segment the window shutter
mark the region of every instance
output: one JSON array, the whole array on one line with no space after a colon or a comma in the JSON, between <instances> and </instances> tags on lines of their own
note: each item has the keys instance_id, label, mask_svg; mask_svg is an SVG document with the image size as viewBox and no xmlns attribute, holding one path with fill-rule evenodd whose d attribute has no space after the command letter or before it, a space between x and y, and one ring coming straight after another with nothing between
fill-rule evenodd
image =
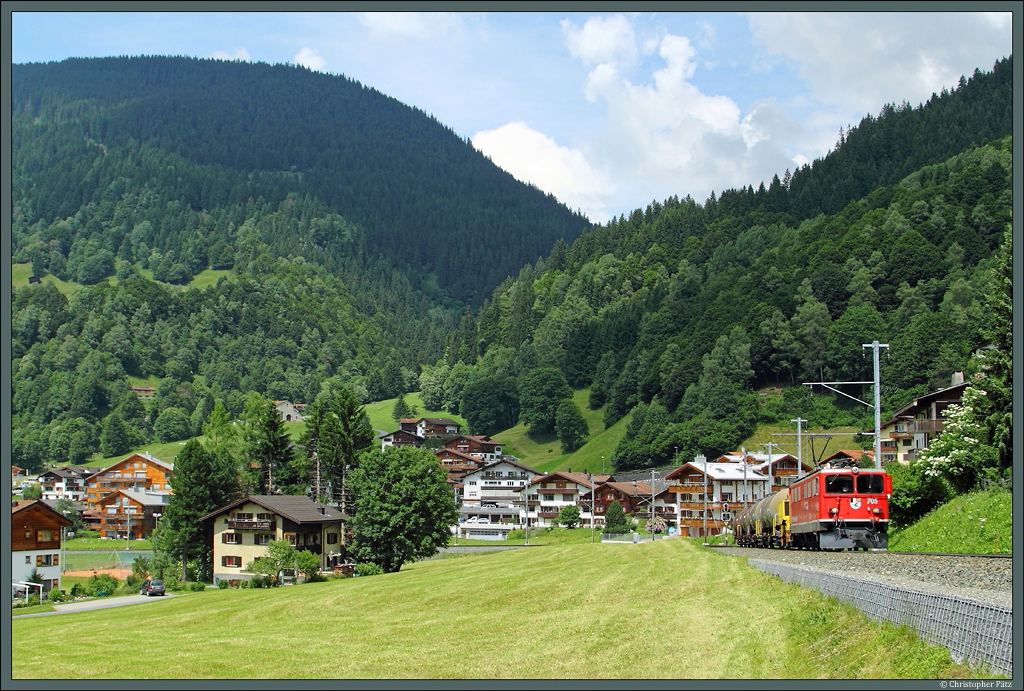
<instances>
[{"instance_id":1,"label":"window shutter","mask_svg":"<svg viewBox=\"0 0 1024 691\"><path fill-rule=\"evenodd\" d=\"M54 556L53 554L53 565L55 566L59 565L59 554L55 554Z\"/></svg>"},{"instance_id":2,"label":"window shutter","mask_svg":"<svg viewBox=\"0 0 1024 691\"><path fill-rule=\"evenodd\" d=\"M36 555L36 566L42 566L42 555Z\"/></svg>"}]
</instances>

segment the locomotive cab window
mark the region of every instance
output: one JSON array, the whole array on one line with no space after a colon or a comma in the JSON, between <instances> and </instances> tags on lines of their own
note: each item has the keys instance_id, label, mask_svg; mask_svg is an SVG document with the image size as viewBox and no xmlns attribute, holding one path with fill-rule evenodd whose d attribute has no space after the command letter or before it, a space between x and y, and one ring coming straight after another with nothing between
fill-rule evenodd
<instances>
[{"instance_id":1,"label":"locomotive cab window","mask_svg":"<svg viewBox=\"0 0 1024 691\"><path fill-rule=\"evenodd\" d=\"M853 492L853 477L848 475L832 475L825 478L826 489L826 494L848 494Z\"/></svg>"},{"instance_id":2,"label":"locomotive cab window","mask_svg":"<svg viewBox=\"0 0 1024 691\"><path fill-rule=\"evenodd\" d=\"M883 494L883 476L878 474L858 474L856 484L858 493L867 494Z\"/></svg>"}]
</instances>

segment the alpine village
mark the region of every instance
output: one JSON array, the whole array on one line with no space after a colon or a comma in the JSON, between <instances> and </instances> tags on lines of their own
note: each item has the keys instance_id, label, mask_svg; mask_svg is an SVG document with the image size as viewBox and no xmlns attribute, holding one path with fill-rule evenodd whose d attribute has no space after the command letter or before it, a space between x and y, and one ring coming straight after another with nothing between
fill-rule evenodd
<instances>
[{"instance_id":1,"label":"alpine village","mask_svg":"<svg viewBox=\"0 0 1024 691\"><path fill-rule=\"evenodd\" d=\"M292 65L171 57L110 57L12 65L12 147L10 421L13 677L220 678L986 677L1013 673L814 591L768 576L735 555L802 546L801 559L853 558L857 552L1012 554L1012 57L979 69L921 104L892 103L843 131L829 154L775 178L696 199L673 195L599 225L507 173L437 119L352 79ZM830 469L878 479L873 531L842 544L797 535L798 487ZM134 606L37 617L20 617L113 598L137 599ZM780 525L753 510L783 492L788 516ZM498 624L483 637L469 636L483 618ZM73 641L75 662L50 654Z\"/></svg>"}]
</instances>

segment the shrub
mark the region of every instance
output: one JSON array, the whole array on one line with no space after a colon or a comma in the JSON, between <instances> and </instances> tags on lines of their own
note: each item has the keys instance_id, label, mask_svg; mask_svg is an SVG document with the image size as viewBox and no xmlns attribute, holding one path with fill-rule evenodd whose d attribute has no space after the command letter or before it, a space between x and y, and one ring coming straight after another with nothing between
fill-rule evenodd
<instances>
[{"instance_id":1,"label":"shrub","mask_svg":"<svg viewBox=\"0 0 1024 691\"><path fill-rule=\"evenodd\" d=\"M206 590L206 584L202 582L192 582L189 586L189 590L193 592L201 592Z\"/></svg>"},{"instance_id":2,"label":"shrub","mask_svg":"<svg viewBox=\"0 0 1024 691\"><path fill-rule=\"evenodd\" d=\"M164 581L166 591L180 591L183 587L182 583L178 575L174 574L174 575L167 576L163 579Z\"/></svg>"},{"instance_id":3,"label":"shrub","mask_svg":"<svg viewBox=\"0 0 1024 691\"><path fill-rule=\"evenodd\" d=\"M62 602L68 600L67 596L63 590L59 590L55 588L50 590L49 595L49 601L57 603Z\"/></svg>"},{"instance_id":4,"label":"shrub","mask_svg":"<svg viewBox=\"0 0 1024 691\"><path fill-rule=\"evenodd\" d=\"M81 597L86 595L86 591L81 583L75 583L71 590L70 596L73 598Z\"/></svg>"},{"instance_id":5,"label":"shrub","mask_svg":"<svg viewBox=\"0 0 1024 691\"><path fill-rule=\"evenodd\" d=\"M378 575L384 573L383 568L373 562L357 563L355 569L355 576L365 576Z\"/></svg>"},{"instance_id":6,"label":"shrub","mask_svg":"<svg viewBox=\"0 0 1024 691\"><path fill-rule=\"evenodd\" d=\"M885 468L892 478L893 491L889 503L889 515L895 527L901 528L911 525L929 512L948 501L954 494L948 482L942 476L930 474L928 464L916 462L909 465L897 463L888 463Z\"/></svg>"},{"instance_id":7,"label":"shrub","mask_svg":"<svg viewBox=\"0 0 1024 691\"><path fill-rule=\"evenodd\" d=\"M225 579L220 579L217 584L218 589L228 589L230 585L229 581Z\"/></svg>"},{"instance_id":8,"label":"shrub","mask_svg":"<svg viewBox=\"0 0 1024 691\"><path fill-rule=\"evenodd\" d=\"M304 583L324 582L328 580L326 576L318 572L316 572L311 574L305 578Z\"/></svg>"},{"instance_id":9,"label":"shrub","mask_svg":"<svg viewBox=\"0 0 1024 691\"><path fill-rule=\"evenodd\" d=\"M88 595L94 597L104 597L113 594L119 588L119 581L108 574L99 574L91 577L87 583L85 588Z\"/></svg>"}]
</instances>

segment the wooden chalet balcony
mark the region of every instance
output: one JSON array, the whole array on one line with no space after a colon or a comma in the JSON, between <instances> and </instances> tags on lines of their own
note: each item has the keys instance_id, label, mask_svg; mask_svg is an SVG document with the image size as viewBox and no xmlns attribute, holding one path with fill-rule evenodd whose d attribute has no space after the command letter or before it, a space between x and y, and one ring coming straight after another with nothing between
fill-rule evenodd
<instances>
[{"instance_id":1,"label":"wooden chalet balcony","mask_svg":"<svg viewBox=\"0 0 1024 691\"><path fill-rule=\"evenodd\" d=\"M705 491L705 485L701 484L684 484L682 485L671 485L668 487L668 491L676 493L700 493ZM707 486L708 487L712 486L711 485L710 481Z\"/></svg>"},{"instance_id":2,"label":"wooden chalet balcony","mask_svg":"<svg viewBox=\"0 0 1024 691\"><path fill-rule=\"evenodd\" d=\"M501 500L505 501L520 500L521 496L519 493L507 491L490 491L483 487L480 492L480 498L483 500Z\"/></svg>"},{"instance_id":3,"label":"wooden chalet balcony","mask_svg":"<svg viewBox=\"0 0 1024 691\"><path fill-rule=\"evenodd\" d=\"M911 431L916 432L938 433L943 430L944 420L916 420L910 425L907 426Z\"/></svg>"},{"instance_id":4,"label":"wooden chalet balcony","mask_svg":"<svg viewBox=\"0 0 1024 691\"><path fill-rule=\"evenodd\" d=\"M890 433L890 438L894 439L907 438L912 438L913 432L908 430L912 425L906 425L907 429L899 431L895 430Z\"/></svg>"},{"instance_id":5,"label":"wooden chalet balcony","mask_svg":"<svg viewBox=\"0 0 1024 691\"><path fill-rule=\"evenodd\" d=\"M272 519L268 520L244 520L228 519L227 524L229 529L238 530L249 530L272 531L276 529L276 520Z\"/></svg>"},{"instance_id":6,"label":"wooden chalet balcony","mask_svg":"<svg viewBox=\"0 0 1024 691\"><path fill-rule=\"evenodd\" d=\"M546 507L537 511L537 516L543 518L555 518L559 515L559 511L550 509Z\"/></svg>"},{"instance_id":7,"label":"wooden chalet balcony","mask_svg":"<svg viewBox=\"0 0 1024 691\"><path fill-rule=\"evenodd\" d=\"M700 528L704 526L705 522L704 518L684 518L686 517L680 519L681 527L696 527ZM721 529L727 525L726 522L708 517L706 524L709 529L713 528L717 528Z\"/></svg>"}]
</instances>

